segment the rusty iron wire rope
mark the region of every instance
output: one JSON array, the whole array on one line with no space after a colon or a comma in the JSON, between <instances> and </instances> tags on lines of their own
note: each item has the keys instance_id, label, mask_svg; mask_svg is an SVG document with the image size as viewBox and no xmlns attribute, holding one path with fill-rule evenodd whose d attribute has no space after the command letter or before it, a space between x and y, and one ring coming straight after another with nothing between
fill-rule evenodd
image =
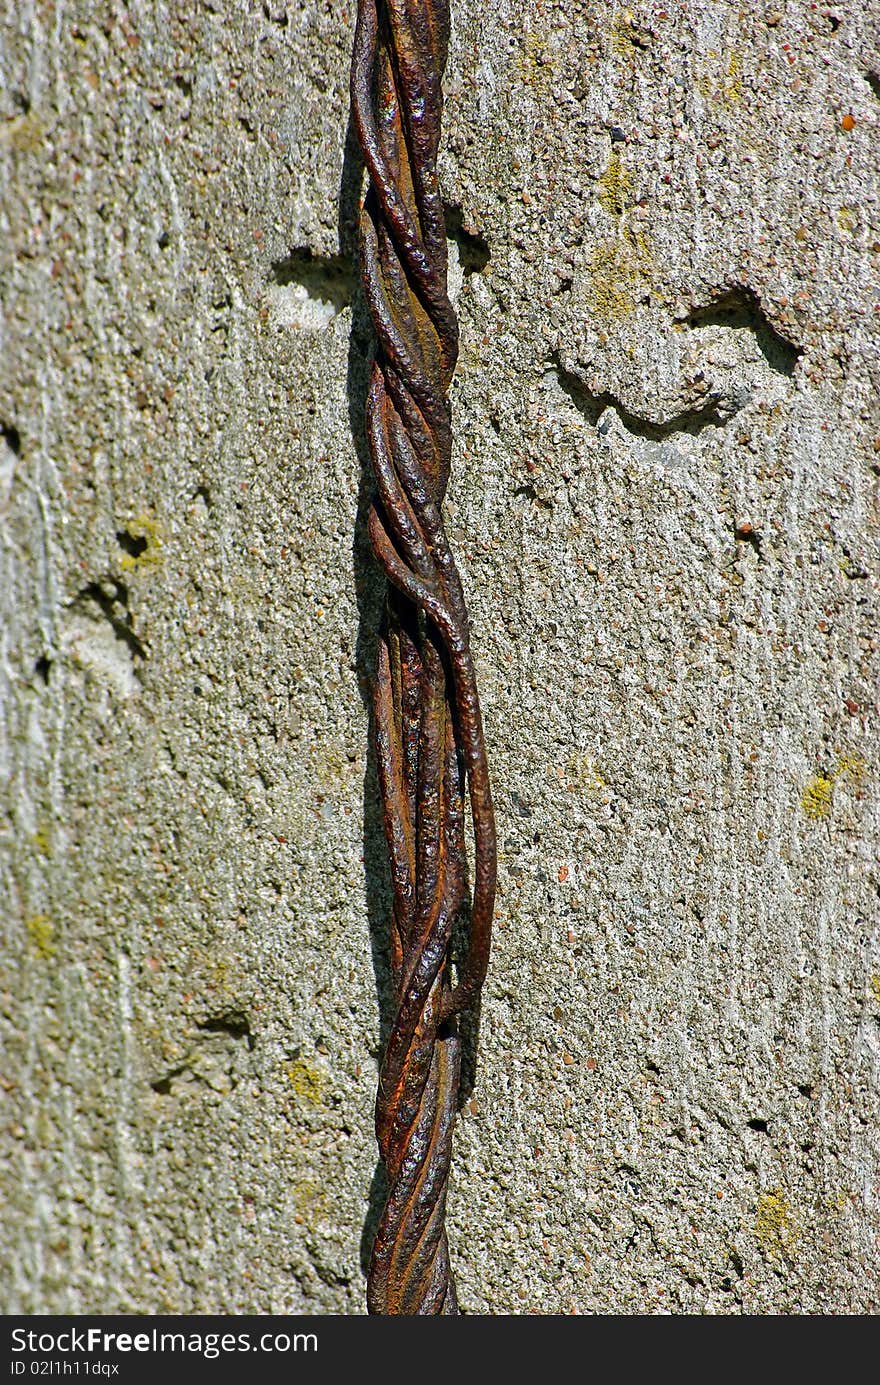
<instances>
[{"instance_id":1,"label":"rusty iron wire rope","mask_svg":"<svg viewBox=\"0 0 880 1385\"><path fill-rule=\"evenodd\" d=\"M458 352L458 323L447 292L447 246L437 167L442 105L441 81L449 39L449 0L359 0L351 76L352 117L370 181L360 218L361 278L377 344L366 399L365 427L377 490L367 518L371 545L389 583L374 680L374 741L392 887L390 949L394 1012L379 1075L375 1128L388 1183L386 1201L374 1240L368 1279L368 1308L373 1315L457 1314L458 1307L445 1230L445 1208L461 1063L457 1015L477 1000L488 964L496 875L496 842L487 762L463 591L440 513L450 473L452 434L448 393ZM452 930L458 919L465 921L468 942L453 979ZM473 872L469 884L467 840L473 838Z\"/></svg>"}]
</instances>

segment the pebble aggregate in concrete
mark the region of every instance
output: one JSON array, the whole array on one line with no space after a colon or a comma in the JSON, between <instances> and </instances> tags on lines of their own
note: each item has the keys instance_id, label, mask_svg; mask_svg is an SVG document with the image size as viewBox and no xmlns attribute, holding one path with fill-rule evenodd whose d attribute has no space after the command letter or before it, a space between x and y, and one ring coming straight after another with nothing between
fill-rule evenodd
<instances>
[{"instance_id":1,"label":"pebble aggregate in concrete","mask_svg":"<svg viewBox=\"0 0 880 1385\"><path fill-rule=\"evenodd\" d=\"M442 157L463 347L453 395L457 448L448 516L469 599L502 841L496 941L456 1149L448 1225L463 1308L471 1313L865 1313L880 1307L880 955L877 721L880 234L880 7L787 3L454 3ZM0 8L0 699L4 1217L0 1229L0 1301L6 1312L361 1312L375 1154L372 1127L387 894L365 702L381 591L356 521L366 492L355 435L369 346L350 257L360 177L345 133L353 3L3 2Z\"/></svg>"}]
</instances>

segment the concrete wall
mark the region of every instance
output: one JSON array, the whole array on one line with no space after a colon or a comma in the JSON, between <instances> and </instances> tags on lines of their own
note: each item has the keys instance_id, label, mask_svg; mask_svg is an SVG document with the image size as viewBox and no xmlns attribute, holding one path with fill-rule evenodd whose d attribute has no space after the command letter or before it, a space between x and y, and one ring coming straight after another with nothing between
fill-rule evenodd
<instances>
[{"instance_id":1,"label":"concrete wall","mask_svg":"<svg viewBox=\"0 0 880 1385\"><path fill-rule=\"evenodd\" d=\"M455 242L463 350L453 392L457 450L447 518L467 584L502 842L497 931L469 1093L459 1128L448 1223L461 1300L467 1312L865 1313L880 1308L880 957L877 715L880 222L880 6L708 0L661 5L455 0L441 173ZM2 1307L8 1312L363 1312L363 1256L376 1190L372 1127L387 894L364 702L381 591L356 520L366 489L354 436L369 342L350 258L360 172L346 130L352 0L3 1L0 58L0 535L2 836Z\"/></svg>"}]
</instances>

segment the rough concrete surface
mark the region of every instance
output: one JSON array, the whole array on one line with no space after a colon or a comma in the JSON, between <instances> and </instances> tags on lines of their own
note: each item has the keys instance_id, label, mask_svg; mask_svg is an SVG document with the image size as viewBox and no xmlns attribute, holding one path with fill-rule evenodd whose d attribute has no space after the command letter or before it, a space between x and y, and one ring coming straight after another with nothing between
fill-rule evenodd
<instances>
[{"instance_id":1,"label":"rough concrete surface","mask_svg":"<svg viewBox=\"0 0 880 1385\"><path fill-rule=\"evenodd\" d=\"M457 447L447 516L470 602L502 844L497 932L455 1155L448 1226L461 1301L467 1313L865 1313L880 1309L880 890L877 727L880 236L880 3L632 3L454 0L442 160L463 338L453 397ZM3 0L0 57L0 481L2 993L0 1299L5 1312L363 1312L364 1256L377 1198L372 1113L385 975L381 931L388 899L365 702L381 589L356 518L367 493L357 426L369 340L351 260L360 171L345 129L354 0Z\"/></svg>"}]
</instances>

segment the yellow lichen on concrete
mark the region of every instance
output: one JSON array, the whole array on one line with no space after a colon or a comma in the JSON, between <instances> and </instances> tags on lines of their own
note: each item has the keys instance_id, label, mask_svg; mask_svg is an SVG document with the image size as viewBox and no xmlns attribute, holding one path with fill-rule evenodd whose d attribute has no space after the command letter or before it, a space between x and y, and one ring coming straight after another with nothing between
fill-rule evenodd
<instances>
[{"instance_id":1,"label":"yellow lichen on concrete","mask_svg":"<svg viewBox=\"0 0 880 1385\"><path fill-rule=\"evenodd\" d=\"M849 233L853 232L856 228L858 220L857 215L853 208L843 205L838 210L836 217L837 226L842 231Z\"/></svg>"},{"instance_id":2,"label":"yellow lichen on concrete","mask_svg":"<svg viewBox=\"0 0 880 1385\"><path fill-rule=\"evenodd\" d=\"M626 55L631 51L632 43L632 26L633 16L631 11L620 11L615 16L611 26L611 43L613 51L622 55Z\"/></svg>"},{"instance_id":3,"label":"yellow lichen on concrete","mask_svg":"<svg viewBox=\"0 0 880 1385\"><path fill-rule=\"evenodd\" d=\"M7 144L16 152L28 154L36 152L43 144L45 133L44 121L36 114L29 112L6 122L0 128L0 145Z\"/></svg>"},{"instance_id":4,"label":"yellow lichen on concrete","mask_svg":"<svg viewBox=\"0 0 880 1385\"><path fill-rule=\"evenodd\" d=\"M734 49L730 54L728 61L725 81L723 87L723 97L730 102L739 102L742 97L742 82L741 78L742 62L741 54Z\"/></svg>"},{"instance_id":5,"label":"yellow lichen on concrete","mask_svg":"<svg viewBox=\"0 0 880 1385\"><path fill-rule=\"evenodd\" d=\"M227 957L221 956L208 959L206 963L206 984L209 991L230 994L235 993L235 984L238 978L235 974L233 965Z\"/></svg>"},{"instance_id":6,"label":"yellow lichen on concrete","mask_svg":"<svg viewBox=\"0 0 880 1385\"><path fill-rule=\"evenodd\" d=\"M805 815L812 820L819 820L827 816L831 808L835 781L841 778L856 787L862 784L867 772L867 763L860 755L848 753L840 757L835 770L828 774L815 776L808 782L801 796L801 806Z\"/></svg>"},{"instance_id":7,"label":"yellow lichen on concrete","mask_svg":"<svg viewBox=\"0 0 880 1385\"><path fill-rule=\"evenodd\" d=\"M611 215L617 217L621 216L631 201L634 181L633 174L624 169L618 152L613 150L606 168L598 181L598 199L601 206Z\"/></svg>"},{"instance_id":8,"label":"yellow lichen on concrete","mask_svg":"<svg viewBox=\"0 0 880 1385\"><path fill-rule=\"evenodd\" d=\"M854 785L859 785L863 783L867 772L867 764L863 757L856 754L844 754L839 760L836 773L838 777L845 778Z\"/></svg>"},{"instance_id":9,"label":"yellow lichen on concrete","mask_svg":"<svg viewBox=\"0 0 880 1385\"><path fill-rule=\"evenodd\" d=\"M650 287L653 265L645 237L626 230L619 238L600 243L592 253L588 266L588 298L595 314L609 322L618 321L628 316L634 309L640 295Z\"/></svg>"},{"instance_id":10,"label":"yellow lichen on concrete","mask_svg":"<svg viewBox=\"0 0 880 1385\"><path fill-rule=\"evenodd\" d=\"M631 57L639 49L645 50L650 45L650 35L640 27L632 10L620 10L615 14L610 30L612 51L619 56Z\"/></svg>"},{"instance_id":11,"label":"yellow lichen on concrete","mask_svg":"<svg viewBox=\"0 0 880 1385\"><path fill-rule=\"evenodd\" d=\"M307 1105L318 1106L323 1104L324 1086L324 1079L320 1071L306 1062L302 1057L298 1057L287 1067L287 1076L296 1095Z\"/></svg>"},{"instance_id":12,"label":"yellow lichen on concrete","mask_svg":"<svg viewBox=\"0 0 880 1385\"><path fill-rule=\"evenodd\" d=\"M875 998L878 1004L880 1004L880 974L875 973L870 978L870 987Z\"/></svg>"},{"instance_id":13,"label":"yellow lichen on concrete","mask_svg":"<svg viewBox=\"0 0 880 1385\"><path fill-rule=\"evenodd\" d=\"M833 791L833 778L822 776L814 776L808 783L804 789L801 798L801 808L806 817L815 821L820 820L827 816L831 808Z\"/></svg>"},{"instance_id":14,"label":"yellow lichen on concrete","mask_svg":"<svg viewBox=\"0 0 880 1385\"><path fill-rule=\"evenodd\" d=\"M597 793L607 787L607 782L594 763L586 754L576 753L570 756L566 766L570 781L577 787L589 793Z\"/></svg>"},{"instance_id":15,"label":"yellow lichen on concrete","mask_svg":"<svg viewBox=\"0 0 880 1385\"><path fill-rule=\"evenodd\" d=\"M549 94L553 78L553 67L552 56L545 40L536 34L530 33L525 36L524 42L516 63L519 76L522 83L535 89L537 95L542 96Z\"/></svg>"},{"instance_id":16,"label":"yellow lichen on concrete","mask_svg":"<svg viewBox=\"0 0 880 1385\"><path fill-rule=\"evenodd\" d=\"M42 856L50 856L52 843L49 828L40 825L31 838L35 851Z\"/></svg>"},{"instance_id":17,"label":"yellow lichen on concrete","mask_svg":"<svg viewBox=\"0 0 880 1385\"><path fill-rule=\"evenodd\" d=\"M54 941L55 932L54 927L47 915L40 913L28 916L25 920L25 926L33 948L38 955L45 960L52 958L57 951Z\"/></svg>"},{"instance_id":18,"label":"yellow lichen on concrete","mask_svg":"<svg viewBox=\"0 0 880 1385\"><path fill-rule=\"evenodd\" d=\"M327 1198L326 1192L319 1184L309 1179L295 1180L290 1188L297 1210L297 1221L307 1222L320 1216L326 1208Z\"/></svg>"},{"instance_id":19,"label":"yellow lichen on concrete","mask_svg":"<svg viewBox=\"0 0 880 1385\"><path fill-rule=\"evenodd\" d=\"M722 60L719 72L713 60L712 71L703 70L696 78L696 86L703 98L718 104L735 104L741 101L743 92L742 77L742 57L738 50L732 50L728 56L726 62ZM714 50L708 50L707 59L718 60L719 54Z\"/></svg>"},{"instance_id":20,"label":"yellow lichen on concrete","mask_svg":"<svg viewBox=\"0 0 880 1385\"><path fill-rule=\"evenodd\" d=\"M354 763L349 758L342 747L336 744L313 745L308 759L313 770L314 779L321 788L327 791L337 792L341 786L349 781Z\"/></svg>"},{"instance_id":21,"label":"yellow lichen on concrete","mask_svg":"<svg viewBox=\"0 0 880 1385\"><path fill-rule=\"evenodd\" d=\"M145 546L141 552L135 553L124 551L120 558L120 566L125 572L146 571L157 567L161 561L161 552L163 545L163 538L160 525L153 515L148 512L141 512L126 523L125 531L131 540L142 540Z\"/></svg>"},{"instance_id":22,"label":"yellow lichen on concrete","mask_svg":"<svg viewBox=\"0 0 880 1385\"><path fill-rule=\"evenodd\" d=\"M777 1258L791 1251L797 1235L796 1224L793 1210L779 1189L762 1193L758 1201L754 1226L755 1237L763 1252L772 1258Z\"/></svg>"}]
</instances>

